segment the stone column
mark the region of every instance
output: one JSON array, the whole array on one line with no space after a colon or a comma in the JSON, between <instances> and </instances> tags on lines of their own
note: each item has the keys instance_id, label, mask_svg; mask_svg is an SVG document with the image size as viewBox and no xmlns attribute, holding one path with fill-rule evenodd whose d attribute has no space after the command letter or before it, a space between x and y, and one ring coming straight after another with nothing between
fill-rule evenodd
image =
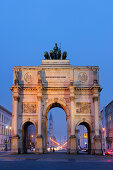
<instances>
[{"instance_id":1,"label":"stone column","mask_svg":"<svg viewBox=\"0 0 113 170\"><path fill-rule=\"evenodd\" d=\"M42 101L41 103L42 97L38 97L38 136L36 138L36 152L39 153L43 153L43 143L42 130Z\"/></svg>"},{"instance_id":2,"label":"stone column","mask_svg":"<svg viewBox=\"0 0 113 170\"><path fill-rule=\"evenodd\" d=\"M71 101L71 130L70 143L70 153L76 153L76 141L75 130L74 119L74 115L76 111L76 108L74 100L75 100L74 95L74 94L73 92L73 96L70 97Z\"/></svg>"},{"instance_id":3,"label":"stone column","mask_svg":"<svg viewBox=\"0 0 113 170\"><path fill-rule=\"evenodd\" d=\"M94 101L95 115L95 135L98 136L99 134L99 112L98 101L98 97L94 97Z\"/></svg>"},{"instance_id":4,"label":"stone column","mask_svg":"<svg viewBox=\"0 0 113 170\"><path fill-rule=\"evenodd\" d=\"M98 155L102 154L102 148L101 145L102 147L101 140L101 135L99 133L99 123L100 125L99 116L99 100L98 102L99 99L96 95L93 99L94 103L95 113L95 138L94 136L95 143L95 154L100 154Z\"/></svg>"},{"instance_id":5,"label":"stone column","mask_svg":"<svg viewBox=\"0 0 113 170\"><path fill-rule=\"evenodd\" d=\"M47 116L42 116L42 129L43 143L43 152L46 153L47 153Z\"/></svg>"},{"instance_id":6,"label":"stone column","mask_svg":"<svg viewBox=\"0 0 113 170\"><path fill-rule=\"evenodd\" d=\"M74 121L74 115L76 110L74 101L74 97L71 97L71 136L75 135Z\"/></svg>"},{"instance_id":7,"label":"stone column","mask_svg":"<svg viewBox=\"0 0 113 170\"><path fill-rule=\"evenodd\" d=\"M14 119L13 124L14 122L13 126L14 132L14 136L17 136L17 126L18 112L18 107L19 97L14 96L14 100L13 111Z\"/></svg>"},{"instance_id":8,"label":"stone column","mask_svg":"<svg viewBox=\"0 0 113 170\"><path fill-rule=\"evenodd\" d=\"M71 123L70 118L72 118L68 115L67 117L66 115L67 127L67 153L70 153L70 139L71 131L71 127L70 124L71 126L70 121Z\"/></svg>"},{"instance_id":9,"label":"stone column","mask_svg":"<svg viewBox=\"0 0 113 170\"><path fill-rule=\"evenodd\" d=\"M38 115L38 135L41 136L42 134L42 118L41 105L41 96L38 101L38 106L39 110Z\"/></svg>"},{"instance_id":10,"label":"stone column","mask_svg":"<svg viewBox=\"0 0 113 170\"><path fill-rule=\"evenodd\" d=\"M18 107L19 97L18 96L14 96L13 99L13 121L12 126L13 132L12 143L11 152L14 153L18 153L19 151L19 142L18 129L17 130L18 124Z\"/></svg>"}]
</instances>

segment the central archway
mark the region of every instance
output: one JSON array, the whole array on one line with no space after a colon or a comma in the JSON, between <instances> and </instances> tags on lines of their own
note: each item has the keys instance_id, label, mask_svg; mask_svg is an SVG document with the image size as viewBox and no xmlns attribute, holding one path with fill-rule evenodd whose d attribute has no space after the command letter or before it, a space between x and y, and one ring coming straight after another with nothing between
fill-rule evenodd
<instances>
[{"instance_id":1,"label":"central archway","mask_svg":"<svg viewBox=\"0 0 113 170\"><path fill-rule=\"evenodd\" d=\"M58 102L54 102L50 104L49 105L47 108L46 112L46 116L50 115L50 112L55 112L53 113L57 114L59 113L54 113L58 111L62 114L62 110L64 115L65 113L65 116L63 116L64 120L65 121L61 123L66 123L66 135L64 132L64 138L66 141L65 140L66 144L65 150L66 149L67 150L68 149L68 145L69 133L69 125L68 127L69 121L67 119L67 111L65 107L62 103ZM49 142L49 137L53 136L49 134L46 128L46 151L48 149L48 145L50 147L49 143L48 140ZM63 139L61 143L58 139L58 134L56 139L54 135L53 138L54 141L55 139L57 143L61 145L58 145L62 147L59 149L63 149L65 148L61 146L63 146ZM53 146L53 149L55 145L50 145ZM57 111L54 110L57 109ZM50 118L46 119L49 121L48 119ZM61 112L60 110L61 108ZM66 118L66 122L65 120ZM60 120L60 117L59 118Z\"/></svg>"}]
</instances>

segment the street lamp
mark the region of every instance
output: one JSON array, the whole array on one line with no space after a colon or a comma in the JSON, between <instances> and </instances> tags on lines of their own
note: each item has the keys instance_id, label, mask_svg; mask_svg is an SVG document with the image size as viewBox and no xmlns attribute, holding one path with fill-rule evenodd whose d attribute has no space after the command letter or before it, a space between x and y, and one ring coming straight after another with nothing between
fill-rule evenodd
<instances>
[{"instance_id":1,"label":"street lamp","mask_svg":"<svg viewBox=\"0 0 113 170\"><path fill-rule=\"evenodd\" d=\"M35 137L33 136L35 135L31 135L31 138Z\"/></svg>"},{"instance_id":2,"label":"street lamp","mask_svg":"<svg viewBox=\"0 0 113 170\"><path fill-rule=\"evenodd\" d=\"M103 139L104 137L103 142L103 146L104 144L103 149L103 155L105 155L106 147L106 134L104 126L102 129L103 131Z\"/></svg>"},{"instance_id":3,"label":"street lamp","mask_svg":"<svg viewBox=\"0 0 113 170\"><path fill-rule=\"evenodd\" d=\"M6 134L5 145L5 149L7 152L7 134L9 137L9 143L10 141L9 145L10 144L9 148L10 147L11 150L11 134L12 127L7 125L6 124ZM8 133L7 131L8 129L9 131Z\"/></svg>"},{"instance_id":4,"label":"street lamp","mask_svg":"<svg viewBox=\"0 0 113 170\"><path fill-rule=\"evenodd\" d=\"M6 136L6 139L5 139L5 151L7 151L7 136ZM6 133L8 128L8 125L6 125ZM7 133L6 134L7 135ZM4 133L5 134L5 133Z\"/></svg>"}]
</instances>

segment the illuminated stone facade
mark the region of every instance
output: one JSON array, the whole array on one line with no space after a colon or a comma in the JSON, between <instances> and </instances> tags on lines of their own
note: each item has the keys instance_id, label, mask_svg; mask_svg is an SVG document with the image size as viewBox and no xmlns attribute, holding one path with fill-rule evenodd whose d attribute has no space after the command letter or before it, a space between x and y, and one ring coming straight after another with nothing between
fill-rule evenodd
<instances>
[{"instance_id":1,"label":"illuminated stone facade","mask_svg":"<svg viewBox=\"0 0 113 170\"><path fill-rule=\"evenodd\" d=\"M12 133L11 135L12 131L11 133L12 125L12 113L6 109L2 106L0 104L0 151L3 150L1 151L7 150L11 150L11 139Z\"/></svg>"},{"instance_id":2,"label":"illuminated stone facade","mask_svg":"<svg viewBox=\"0 0 113 170\"><path fill-rule=\"evenodd\" d=\"M13 84L11 88L13 97L13 111L12 124L13 128L12 130L13 134L12 143L12 152L23 152L23 127L26 122L32 122L35 126L35 135L36 137L35 142L36 152L41 153L46 152L47 146L47 115L50 109L57 106L61 108L65 111L67 119L67 153L76 153L78 148L77 143L77 129L80 124L85 125L88 129L89 152L92 154L101 154L101 138L100 115L100 93L101 89L99 83L99 75L98 77L99 68L96 66L71 66L68 60L45 60L47 59L43 60L41 66L17 66L13 68Z\"/></svg>"}]
</instances>

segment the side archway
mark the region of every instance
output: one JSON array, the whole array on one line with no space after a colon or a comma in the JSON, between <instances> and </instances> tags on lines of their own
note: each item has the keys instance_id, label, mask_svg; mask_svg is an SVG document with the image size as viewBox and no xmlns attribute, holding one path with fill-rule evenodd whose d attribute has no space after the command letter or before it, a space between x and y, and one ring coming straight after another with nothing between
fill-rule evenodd
<instances>
[{"instance_id":1,"label":"side archway","mask_svg":"<svg viewBox=\"0 0 113 170\"><path fill-rule=\"evenodd\" d=\"M25 121L22 127L22 149L23 153L27 153L27 150L31 148L29 147L35 147L35 143L36 142L32 142L34 137L34 141L35 141L35 130L36 128L34 123L30 121L26 121L26 123ZM30 127L30 125L34 125L34 132L31 137L31 135L30 135L28 131L28 127Z\"/></svg>"},{"instance_id":2,"label":"side archway","mask_svg":"<svg viewBox=\"0 0 113 170\"><path fill-rule=\"evenodd\" d=\"M81 144L79 143L78 145L78 140L83 140L85 137L86 136L88 143L88 147L85 149L89 149L87 150L90 155L91 151L91 126L89 122L87 121L79 121L76 125L76 129L77 135L76 133L77 139L77 149L79 152L80 148L78 146ZM82 130L82 133L79 135L78 136L80 129L78 131L79 126L81 126L81 125L85 127L86 130L87 128L87 136L84 132L86 132L86 131ZM85 144L84 147L86 147Z\"/></svg>"}]
</instances>

